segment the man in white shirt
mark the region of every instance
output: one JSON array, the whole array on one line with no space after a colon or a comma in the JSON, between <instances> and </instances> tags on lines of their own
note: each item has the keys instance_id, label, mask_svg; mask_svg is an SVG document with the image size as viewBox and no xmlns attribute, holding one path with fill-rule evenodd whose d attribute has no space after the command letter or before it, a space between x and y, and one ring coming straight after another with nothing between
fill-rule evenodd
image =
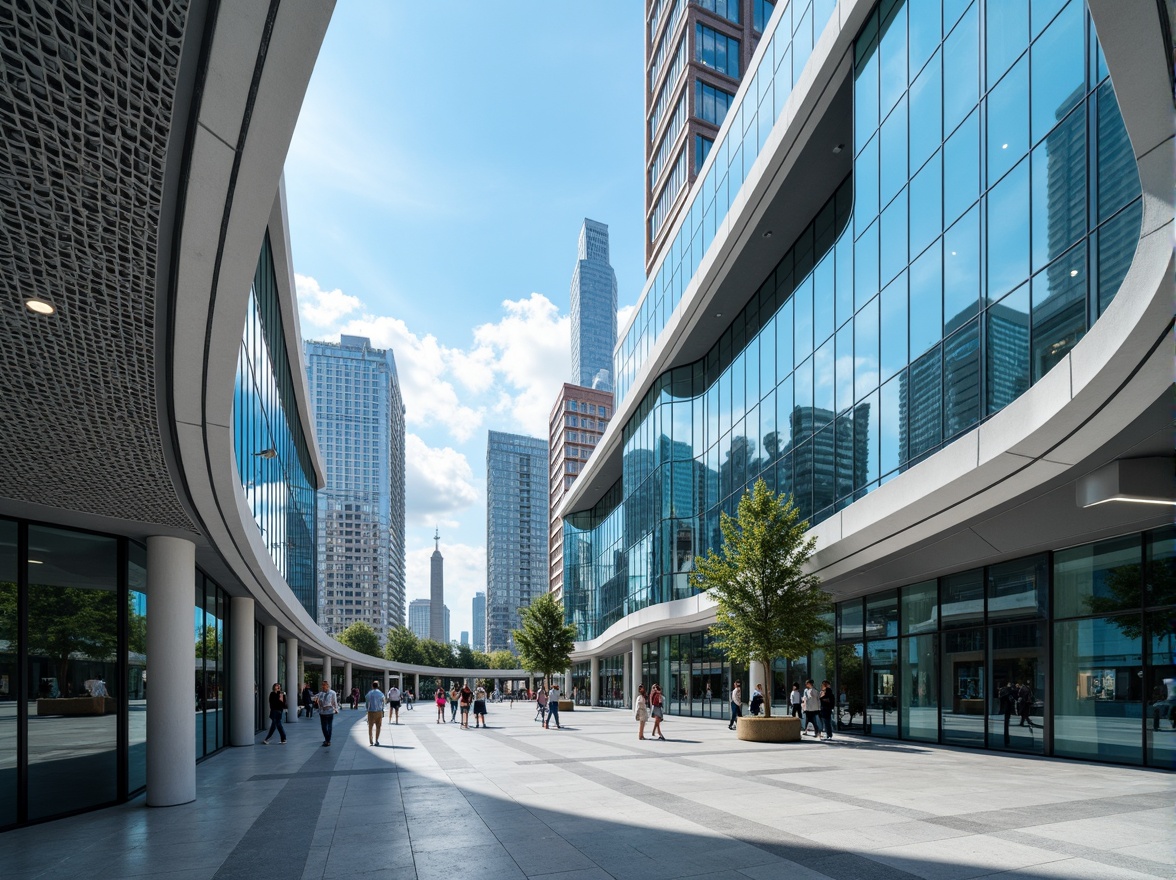
<instances>
[{"instance_id":1,"label":"man in white shirt","mask_svg":"<svg viewBox=\"0 0 1176 880\"><path fill-rule=\"evenodd\" d=\"M324 738L323 747L330 747L333 727L333 721L340 708L337 694L330 686L329 682L325 678L321 684L321 692L314 698L319 711L320 723Z\"/></svg>"},{"instance_id":2,"label":"man in white shirt","mask_svg":"<svg viewBox=\"0 0 1176 880\"><path fill-rule=\"evenodd\" d=\"M401 691L396 685L392 685L387 694L389 717L390 720L394 720L394 724L398 724L398 715L401 703Z\"/></svg>"},{"instance_id":3,"label":"man in white shirt","mask_svg":"<svg viewBox=\"0 0 1176 880\"><path fill-rule=\"evenodd\" d=\"M814 736L820 737L820 725L818 719L820 706L819 701L819 695L812 679L806 680L803 695L803 709L805 717L802 734L807 735L808 725L812 724L814 731Z\"/></svg>"},{"instance_id":4,"label":"man in white shirt","mask_svg":"<svg viewBox=\"0 0 1176 880\"><path fill-rule=\"evenodd\" d=\"M553 684L547 694L547 716L543 725L545 729L549 729L549 725L553 720L557 729L561 729L559 721L559 702L561 695L559 688L557 684Z\"/></svg>"},{"instance_id":5,"label":"man in white shirt","mask_svg":"<svg viewBox=\"0 0 1176 880\"><path fill-rule=\"evenodd\" d=\"M378 746L382 723L385 694L379 689L378 682L373 681L371 690L367 693L365 698L370 746ZM373 740L373 725L375 735Z\"/></svg>"},{"instance_id":6,"label":"man in white shirt","mask_svg":"<svg viewBox=\"0 0 1176 880\"><path fill-rule=\"evenodd\" d=\"M736 729L737 719L741 717L742 713L741 703L742 699L741 682L736 682L731 692L731 715L729 723L729 729Z\"/></svg>"}]
</instances>

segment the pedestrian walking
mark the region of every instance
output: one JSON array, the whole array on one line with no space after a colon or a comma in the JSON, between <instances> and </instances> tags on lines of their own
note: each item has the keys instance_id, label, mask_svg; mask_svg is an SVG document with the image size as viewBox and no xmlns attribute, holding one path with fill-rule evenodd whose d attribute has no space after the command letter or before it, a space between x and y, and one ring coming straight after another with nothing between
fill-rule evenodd
<instances>
[{"instance_id":1,"label":"pedestrian walking","mask_svg":"<svg viewBox=\"0 0 1176 880\"><path fill-rule=\"evenodd\" d=\"M665 737L662 733L662 722L664 714L664 699L663 694L658 683L653 683L649 697L651 717L653 718L653 725L651 733L651 737L664 741Z\"/></svg>"},{"instance_id":2,"label":"pedestrian walking","mask_svg":"<svg viewBox=\"0 0 1176 880\"><path fill-rule=\"evenodd\" d=\"M466 681L459 692L459 701L461 716L461 729L469 729L468 725L469 715L473 700L473 692Z\"/></svg>"},{"instance_id":3,"label":"pedestrian walking","mask_svg":"<svg viewBox=\"0 0 1176 880\"><path fill-rule=\"evenodd\" d=\"M302 709L300 710L300 714L304 713L307 718L313 717L314 695L310 685L307 681L302 689L301 696Z\"/></svg>"},{"instance_id":4,"label":"pedestrian walking","mask_svg":"<svg viewBox=\"0 0 1176 880\"><path fill-rule=\"evenodd\" d=\"M459 701L460 692L455 682L451 684L448 696L451 714L450 723L456 723Z\"/></svg>"},{"instance_id":5,"label":"pedestrian walking","mask_svg":"<svg viewBox=\"0 0 1176 880\"><path fill-rule=\"evenodd\" d=\"M319 714L321 728L324 738L323 747L329 747L331 743L334 717L340 711L340 705L337 694L330 686L329 682L325 679L321 683L320 692L315 699Z\"/></svg>"},{"instance_id":6,"label":"pedestrian walking","mask_svg":"<svg viewBox=\"0 0 1176 880\"><path fill-rule=\"evenodd\" d=\"M645 689L643 685L639 685L637 696L634 703L635 709L635 717L639 726L639 740L644 740L644 730L649 714L647 699L645 693Z\"/></svg>"},{"instance_id":7,"label":"pedestrian walking","mask_svg":"<svg viewBox=\"0 0 1176 880\"><path fill-rule=\"evenodd\" d=\"M474 707L473 711L475 719L475 727L486 728L486 703L487 695L485 689L482 685L478 685L475 691L474 698Z\"/></svg>"},{"instance_id":8,"label":"pedestrian walking","mask_svg":"<svg viewBox=\"0 0 1176 880\"><path fill-rule=\"evenodd\" d=\"M805 688L803 692L802 704L804 713L804 723L802 734L808 736L808 725L812 724L814 731L814 736L820 737L819 712L820 706L819 693L811 679L805 681Z\"/></svg>"},{"instance_id":9,"label":"pedestrian walking","mask_svg":"<svg viewBox=\"0 0 1176 880\"><path fill-rule=\"evenodd\" d=\"M402 694L398 686L394 684L389 688L387 694L388 710L389 720L398 725L398 717L401 704Z\"/></svg>"},{"instance_id":10,"label":"pedestrian walking","mask_svg":"<svg viewBox=\"0 0 1176 880\"><path fill-rule=\"evenodd\" d=\"M1017 691L1016 704L1017 712L1020 718L1020 722L1018 726L1028 726L1033 729L1034 725L1030 716L1033 705L1033 698L1032 691L1027 681L1021 683Z\"/></svg>"},{"instance_id":11,"label":"pedestrian walking","mask_svg":"<svg viewBox=\"0 0 1176 880\"><path fill-rule=\"evenodd\" d=\"M734 730L738 719L742 716L742 699L741 682L736 682L731 692L730 700L731 708L731 712L729 724L729 729Z\"/></svg>"},{"instance_id":12,"label":"pedestrian walking","mask_svg":"<svg viewBox=\"0 0 1176 880\"><path fill-rule=\"evenodd\" d=\"M371 689L366 695L365 700L367 716L367 722L370 746L378 746L382 724L385 696L380 689L377 681L373 681ZM374 728L374 742L373 739L373 726Z\"/></svg>"},{"instance_id":13,"label":"pedestrian walking","mask_svg":"<svg viewBox=\"0 0 1176 880\"><path fill-rule=\"evenodd\" d=\"M269 746L270 740L276 731L280 734L280 744L286 744L286 735L282 722L283 715L287 708L286 696L282 691L280 683L275 683L268 696L270 724L269 730L262 743Z\"/></svg>"},{"instance_id":14,"label":"pedestrian walking","mask_svg":"<svg viewBox=\"0 0 1176 880\"><path fill-rule=\"evenodd\" d=\"M557 729L561 729L559 718L559 701L561 697L561 693L557 684L553 684L547 694L547 717L543 725L548 730L553 719Z\"/></svg>"},{"instance_id":15,"label":"pedestrian walking","mask_svg":"<svg viewBox=\"0 0 1176 880\"><path fill-rule=\"evenodd\" d=\"M437 709L437 718L436 723L440 724L445 723L446 691L440 685L435 692L435 702Z\"/></svg>"},{"instance_id":16,"label":"pedestrian walking","mask_svg":"<svg viewBox=\"0 0 1176 880\"><path fill-rule=\"evenodd\" d=\"M825 740L831 740L833 736L832 716L836 701L831 684L826 679L822 684L820 693L818 697L820 720L825 729Z\"/></svg>"},{"instance_id":17,"label":"pedestrian walking","mask_svg":"<svg viewBox=\"0 0 1176 880\"><path fill-rule=\"evenodd\" d=\"M406 705L406 709L410 711L414 709L415 693L411 688L406 691L406 697L405 701Z\"/></svg>"},{"instance_id":18,"label":"pedestrian walking","mask_svg":"<svg viewBox=\"0 0 1176 880\"><path fill-rule=\"evenodd\" d=\"M349 696L352 711L356 710L361 700L361 692L357 685L354 685Z\"/></svg>"},{"instance_id":19,"label":"pedestrian walking","mask_svg":"<svg viewBox=\"0 0 1176 880\"><path fill-rule=\"evenodd\" d=\"M798 682L793 682L789 698L791 713L791 717L795 717L799 718L801 716L803 700L803 695Z\"/></svg>"},{"instance_id":20,"label":"pedestrian walking","mask_svg":"<svg viewBox=\"0 0 1176 880\"><path fill-rule=\"evenodd\" d=\"M541 685L535 694L536 704L537 708L535 720L545 724L548 701L546 692Z\"/></svg>"}]
</instances>

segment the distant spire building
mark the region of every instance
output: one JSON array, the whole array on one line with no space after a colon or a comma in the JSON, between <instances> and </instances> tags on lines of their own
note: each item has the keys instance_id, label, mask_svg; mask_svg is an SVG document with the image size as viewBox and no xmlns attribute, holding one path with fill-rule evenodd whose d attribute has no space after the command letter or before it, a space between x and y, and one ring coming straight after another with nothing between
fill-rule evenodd
<instances>
[{"instance_id":1,"label":"distant spire building","mask_svg":"<svg viewBox=\"0 0 1176 880\"><path fill-rule=\"evenodd\" d=\"M613 352L616 342L617 286L616 275L609 262L609 238L607 225L586 218L580 231L577 263L573 273L570 292L571 318L572 378L575 384L604 391L613 391Z\"/></svg>"},{"instance_id":2,"label":"distant spire building","mask_svg":"<svg viewBox=\"0 0 1176 880\"><path fill-rule=\"evenodd\" d=\"M435 531L435 550L431 557L430 568L430 619L429 636L432 640L444 643L449 643L444 611L444 590L443 557L439 550L439 531Z\"/></svg>"}]
</instances>

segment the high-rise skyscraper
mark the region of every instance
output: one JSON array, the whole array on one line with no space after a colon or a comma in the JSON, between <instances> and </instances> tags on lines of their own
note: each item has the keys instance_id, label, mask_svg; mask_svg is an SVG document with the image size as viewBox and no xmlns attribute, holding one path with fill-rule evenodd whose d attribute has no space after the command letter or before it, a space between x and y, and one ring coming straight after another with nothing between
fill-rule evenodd
<instances>
[{"instance_id":1,"label":"high-rise skyscraper","mask_svg":"<svg viewBox=\"0 0 1176 880\"><path fill-rule=\"evenodd\" d=\"M573 273L570 292L571 316L572 377L574 384L610 392L613 388L612 369L613 351L616 343L617 281L609 260L608 225L586 218L579 234L577 263Z\"/></svg>"},{"instance_id":2,"label":"high-rise skyscraper","mask_svg":"<svg viewBox=\"0 0 1176 880\"><path fill-rule=\"evenodd\" d=\"M516 649L510 632L521 625L521 610L547 589L547 473L548 445L541 439L490 430L487 447L487 650Z\"/></svg>"},{"instance_id":3,"label":"high-rise skyscraper","mask_svg":"<svg viewBox=\"0 0 1176 880\"><path fill-rule=\"evenodd\" d=\"M408 627L419 639L436 641L443 644L449 644L450 622L450 611L447 606L442 605L442 626L439 638L433 638L431 631L431 614L432 604L429 599L415 599L409 603L409 622Z\"/></svg>"},{"instance_id":4,"label":"high-rise skyscraper","mask_svg":"<svg viewBox=\"0 0 1176 880\"><path fill-rule=\"evenodd\" d=\"M459 644L462 646L469 646L470 642L470 637L469 631L461 631L460 636Z\"/></svg>"},{"instance_id":5,"label":"high-rise skyscraper","mask_svg":"<svg viewBox=\"0 0 1176 880\"><path fill-rule=\"evenodd\" d=\"M486 594L480 591L475 593L472 603L472 645L474 650L485 651L486 647Z\"/></svg>"},{"instance_id":6,"label":"high-rise skyscraper","mask_svg":"<svg viewBox=\"0 0 1176 880\"><path fill-rule=\"evenodd\" d=\"M557 600L562 600L563 568L563 534L562 519L556 514L564 495L588 459L606 428L613 411L613 394L607 392L565 383L549 417L549 494L548 498L549 534L549 589Z\"/></svg>"},{"instance_id":7,"label":"high-rise skyscraper","mask_svg":"<svg viewBox=\"0 0 1176 880\"><path fill-rule=\"evenodd\" d=\"M430 591L431 613L429 630L431 639L448 643L447 625L443 615L444 601L444 561L439 549L439 530L435 534L435 549L430 560Z\"/></svg>"},{"instance_id":8,"label":"high-rise skyscraper","mask_svg":"<svg viewBox=\"0 0 1176 880\"><path fill-rule=\"evenodd\" d=\"M388 629L405 623L405 560L404 537L405 484L405 411L392 350L373 349L369 338L343 335L338 343L307 341L304 348L317 437L326 463L327 487L318 493L317 562L319 589L319 622L327 632L338 633L357 620L370 624L383 641Z\"/></svg>"},{"instance_id":9,"label":"high-rise skyscraper","mask_svg":"<svg viewBox=\"0 0 1176 880\"><path fill-rule=\"evenodd\" d=\"M646 165L646 273L650 271L670 229L709 152L774 7L772 0L722 0L705 4L688 3L683 0L653 0L647 4L645 101L646 115L645 149Z\"/></svg>"}]
</instances>

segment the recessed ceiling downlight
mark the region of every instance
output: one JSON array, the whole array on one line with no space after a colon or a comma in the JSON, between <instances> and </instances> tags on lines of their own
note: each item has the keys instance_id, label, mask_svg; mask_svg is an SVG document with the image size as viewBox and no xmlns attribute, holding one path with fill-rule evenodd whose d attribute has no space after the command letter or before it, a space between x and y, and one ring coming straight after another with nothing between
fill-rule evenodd
<instances>
[{"instance_id":1,"label":"recessed ceiling downlight","mask_svg":"<svg viewBox=\"0 0 1176 880\"><path fill-rule=\"evenodd\" d=\"M56 307L50 302L44 299L36 297L25 299L25 305L28 310L36 314L43 315L53 315L56 311Z\"/></svg>"}]
</instances>

